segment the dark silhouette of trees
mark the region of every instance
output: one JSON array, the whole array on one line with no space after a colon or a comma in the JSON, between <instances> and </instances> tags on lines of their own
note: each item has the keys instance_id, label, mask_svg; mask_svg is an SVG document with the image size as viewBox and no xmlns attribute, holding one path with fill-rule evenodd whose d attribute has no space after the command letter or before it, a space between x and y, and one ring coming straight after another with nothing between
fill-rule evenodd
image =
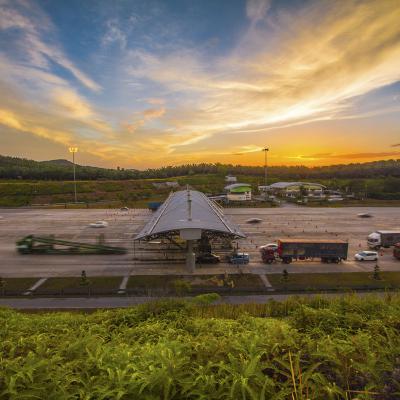
<instances>
[{"instance_id":1,"label":"dark silhouette of trees","mask_svg":"<svg viewBox=\"0 0 400 400\"><path fill-rule=\"evenodd\" d=\"M364 179L379 178L386 178L384 188L378 189L386 193L395 193L400 192L400 160L388 160L363 163L357 163L317 167L295 166L269 166L269 176L271 181L328 180L336 181L342 179L350 179L347 186L349 191L356 191L365 190L365 184ZM126 169L122 168L110 169L85 166L77 166L77 175L79 180L118 180L156 178L168 178L199 174L217 174L223 176L228 174L261 177L265 174L263 166L249 166L214 163L216 164L201 163L172 166L143 170ZM39 162L15 157L0 156L0 179L58 180L72 180L72 164L66 160L59 160ZM378 190L375 186L372 190Z\"/></svg>"}]
</instances>

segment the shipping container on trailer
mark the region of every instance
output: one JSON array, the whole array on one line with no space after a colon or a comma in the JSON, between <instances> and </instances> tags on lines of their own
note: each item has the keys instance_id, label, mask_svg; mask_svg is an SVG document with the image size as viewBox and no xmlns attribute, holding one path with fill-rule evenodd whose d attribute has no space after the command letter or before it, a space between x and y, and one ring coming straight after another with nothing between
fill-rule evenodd
<instances>
[{"instance_id":1,"label":"shipping container on trailer","mask_svg":"<svg viewBox=\"0 0 400 400\"><path fill-rule=\"evenodd\" d=\"M315 239L292 238L288 239L279 239L278 244L277 257L274 252L267 249L261 251L262 257L264 262L270 263L277 259L282 261L284 263L290 263L294 260L305 260L318 258L327 263L333 262L337 263L347 259L348 249L348 242L343 240L321 239Z\"/></svg>"}]
</instances>

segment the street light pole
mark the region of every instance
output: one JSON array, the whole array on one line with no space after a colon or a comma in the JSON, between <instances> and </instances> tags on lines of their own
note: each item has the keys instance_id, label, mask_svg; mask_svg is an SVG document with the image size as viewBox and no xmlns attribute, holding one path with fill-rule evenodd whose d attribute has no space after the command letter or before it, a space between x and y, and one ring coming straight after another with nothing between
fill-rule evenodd
<instances>
[{"instance_id":1,"label":"street light pole","mask_svg":"<svg viewBox=\"0 0 400 400\"><path fill-rule=\"evenodd\" d=\"M74 199L76 204L77 202L77 198L76 181L76 175L75 158L75 153L77 153L78 149L77 147L69 147L69 152L72 153L73 167L74 188Z\"/></svg>"},{"instance_id":2,"label":"street light pole","mask_svg":"<svg viewBox=\"0 0 400 400\"><path fill-rule=\"evenodd\" d=\"M269 150L270 149L265 147L262 151L263 151L265 155L264 166L264 185L266 188L267 184L267 154Z\"/></svg>"}]
</instances>

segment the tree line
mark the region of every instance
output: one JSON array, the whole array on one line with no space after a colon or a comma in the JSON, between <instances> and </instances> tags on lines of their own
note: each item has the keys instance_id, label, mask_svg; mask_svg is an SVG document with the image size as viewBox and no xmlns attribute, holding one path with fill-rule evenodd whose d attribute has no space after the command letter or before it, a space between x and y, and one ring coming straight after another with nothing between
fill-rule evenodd
<instances>
[{"instance_id":1,"label":"tree line","mask_svg":"<svg viewBox=\"0 0 400 400\"><path fill-rule=\"evenodd\" d=\"M76 171L78 180L120 180L153 178L157 179L200 174L204 174L264 176L264 166L248 166L214 163L199 163L140 170L119 168L113 169L76 165ZM362 163L356 163L314 167L300 166L272 166L267 168L269 177L281 180L300 180L344 178L352 179L373 178L400 177L400 160L387 160ZM66 160L45 161L41 162L16 157L0 156L0 179L57 180L72 180L72 163Z\"/></svg>"}]
</instances>

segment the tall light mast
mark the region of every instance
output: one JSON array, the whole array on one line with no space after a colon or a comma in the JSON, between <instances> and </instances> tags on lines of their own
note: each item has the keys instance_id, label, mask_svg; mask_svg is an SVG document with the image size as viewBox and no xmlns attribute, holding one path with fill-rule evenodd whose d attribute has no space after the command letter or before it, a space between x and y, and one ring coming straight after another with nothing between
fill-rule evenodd
<instances>
[{"instance_id":1,"label":"tall light mast","mask_svg":"<svg viewBox=\"0 0 400 400\"><path fill-rule=\"evenodd\" d=\"M265 155L264 162L264 185L266 188L267 184L267 154L269 150L270 149L266 147L261 150L263 151Z\"/></svg>"},{"instance_id":2,"label":"tall light mast","mask_svg":"<svg viewBox=\"0 0 400 400\"><path fill-rule=\"evenodd\" d=\"M74 186L74 199L76 204L77 202L77 195L76 180L76 176L75 157L75 153L79 152L78 151L78 147L69 147L69 152L72 153L73 170Z\"/></svg>"}]
</instances>

